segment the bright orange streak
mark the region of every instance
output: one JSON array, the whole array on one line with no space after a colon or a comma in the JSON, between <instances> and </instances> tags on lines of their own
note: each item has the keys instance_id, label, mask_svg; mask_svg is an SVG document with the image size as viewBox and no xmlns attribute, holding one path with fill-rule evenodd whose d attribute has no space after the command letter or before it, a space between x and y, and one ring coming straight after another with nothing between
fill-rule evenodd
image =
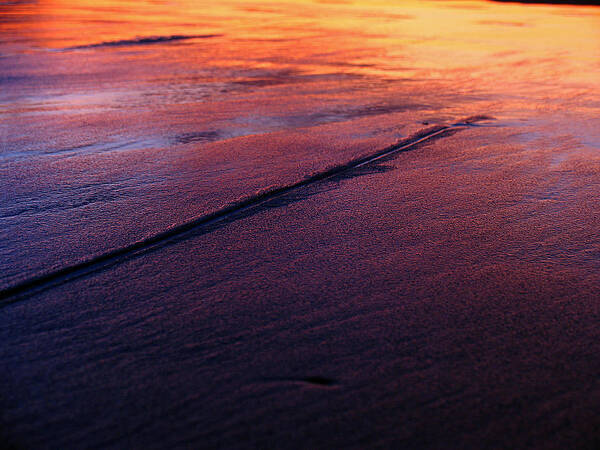
<instances>
[{"instance_id":1,"label":"bright orange streak","mask_svg":"<svg viewBox=\"0 0 600 450\"><path fill-rule=\"evenodd\" d=\"M47 0L33 5L3 6L3 12L16 20L2 22L0 34L19 37L39 48L61 48L148 36L219 34L224 36L205 44L166 46L161 56L161 64L173 67L199 66L203 67L295 70L307 74L340 73L386 79L406 78L450 82L453 90L476 85L478 89L511 97L539 92L540 96L561 97L593 96L599 91L600 9L591 7L528 6L477 1L458 2L380 0L376 1L330 2L308 0L268 1L242 0L199 3L193 0L180 1L177 5L150 2L106 0ZM116 48L101 50L105 52L132 52L131 58L144 59L145 48ZM73 64L81 64L81 57Z\"/></svg>"}]
</instances>

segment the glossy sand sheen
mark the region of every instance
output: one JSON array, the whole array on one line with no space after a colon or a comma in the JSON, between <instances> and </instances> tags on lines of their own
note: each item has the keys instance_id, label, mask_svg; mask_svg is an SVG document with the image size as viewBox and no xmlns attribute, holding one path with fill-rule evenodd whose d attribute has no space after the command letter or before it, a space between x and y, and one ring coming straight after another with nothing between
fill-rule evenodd
<instances>
[{"instance_id":1,"label":"glossy sand sheen","mask_svg":"<svg viewBox=\"0 0 600 450\"><path fill-rule=\"evenodd\" d=\"M600 438L599 257L600 94L600 8L509 4L492 2L235 1L217 2L0 2L0 355L0 437L25 448L185 447L301 448L364 447L433 448L594 448ZM372 160L392 145L406 150ZM225 211L222 220L202 222Z\"/></svg>"}]
</instances>

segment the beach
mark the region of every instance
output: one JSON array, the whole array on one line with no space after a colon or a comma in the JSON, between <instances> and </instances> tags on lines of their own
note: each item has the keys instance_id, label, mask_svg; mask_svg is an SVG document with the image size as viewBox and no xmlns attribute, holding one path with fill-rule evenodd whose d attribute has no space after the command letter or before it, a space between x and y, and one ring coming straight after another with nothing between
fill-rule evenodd
<instances>
[{"instance_id":1,"label":"beach","mask_svg":"<svg viewBox=\"0 0 600 450\"><path fill-rule=\"evenodd\" d=\"M599 181L600 171L600 9L594 6L532 5L498 2L396 2L236 1L218 3L82 2L0 3L0 185L3 189L0 210L0 437L13 448L595 448L600 440L600 334Z\"/></svg>"}]
</instances>

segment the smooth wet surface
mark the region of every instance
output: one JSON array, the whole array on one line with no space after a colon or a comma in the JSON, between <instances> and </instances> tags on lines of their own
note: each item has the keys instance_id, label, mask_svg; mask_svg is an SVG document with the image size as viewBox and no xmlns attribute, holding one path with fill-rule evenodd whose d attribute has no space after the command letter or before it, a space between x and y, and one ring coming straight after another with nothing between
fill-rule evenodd
<instances>
[{"instance_id":1,"label":"smooth wet surface","mask_svg":"<svg viewBox=\"0 0 600 450\"><path fill-rule=\"evenodd\" d=\"M290 2L286 3L221 2L217 5L182 3L177 6L155 3L11 2L2 4L1 45L0 178L2 186L1 286L6 287L35 275L109 251L214 210L273 185L285 185L311 173L386 146L428 124L449 123L474 114L491 114L528 138L572 139L571 147L599 145L597 129L600 21L597 8L529 7L478 2L343 3Z\"/></svg>"},{"instance_id":2,"label":"smooth wet surface","mask_svg":"<svg viewBox=\"0 0 600 450\"><path fill-rule=\"evenodd\" d=\"M2 307L0 314L0 402L3 436L22 447L251 447L558 448L593 448L600 440L600 334L598 330L600 287L599 185L600 165L600 8L522 5L487 2L223 2L215 3L57 2L0 2L0 289L121 248L239 201L376 152L432 126L452 124L479 114L489 118L334 178L303 186L209 229L192 231L165 245Z\"/></svg>"}]
</instances>

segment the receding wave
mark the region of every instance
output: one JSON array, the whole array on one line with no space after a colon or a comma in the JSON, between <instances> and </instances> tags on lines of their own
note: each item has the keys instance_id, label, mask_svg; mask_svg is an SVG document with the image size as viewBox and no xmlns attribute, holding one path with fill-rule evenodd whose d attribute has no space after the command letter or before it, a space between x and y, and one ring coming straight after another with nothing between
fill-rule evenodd
<instances>
[{"instance_id":1,"label":"receding wave","mask_svg":"<svg viewBox=\"0 0 600 450\"><path fill-rule=\"evenodd\" d=\"M12 286L0 290L0 305L13 302L43 290L86 275L163 246L174 239L179 238L189 232L205 228L207 232L218 223L228 223L243 217L244 212L292 192L297 189L317 183L324 180L343 175L353 169L359 168L397 153L414 149L422 142L450 135L457 131L475 125L478 121L493 120L488 116L481 115L469 117L452 125L440 125L431 127L376 152L312 174L296 182L287 185L271 187L229 204L213 212L195 218L133 243L67 266L57 268L24 280Z\"/></svg>"},{"instance_id":2,"label":"receding wave","mask_svg":"<svg viewBox=\"0 0 600 450\"><path fill-rule=\"evenodd\" d=\"M69 47L62 49L65 50L75 50L90 49L108 47L116 47L133 46L155 44L194 39L208 39L223 36L219 34L206 34L202 35L181 35L159 36L138 37L133 39L120 40L114 41L106 41L98 43Z\"/></svg>"}]
</instances>

